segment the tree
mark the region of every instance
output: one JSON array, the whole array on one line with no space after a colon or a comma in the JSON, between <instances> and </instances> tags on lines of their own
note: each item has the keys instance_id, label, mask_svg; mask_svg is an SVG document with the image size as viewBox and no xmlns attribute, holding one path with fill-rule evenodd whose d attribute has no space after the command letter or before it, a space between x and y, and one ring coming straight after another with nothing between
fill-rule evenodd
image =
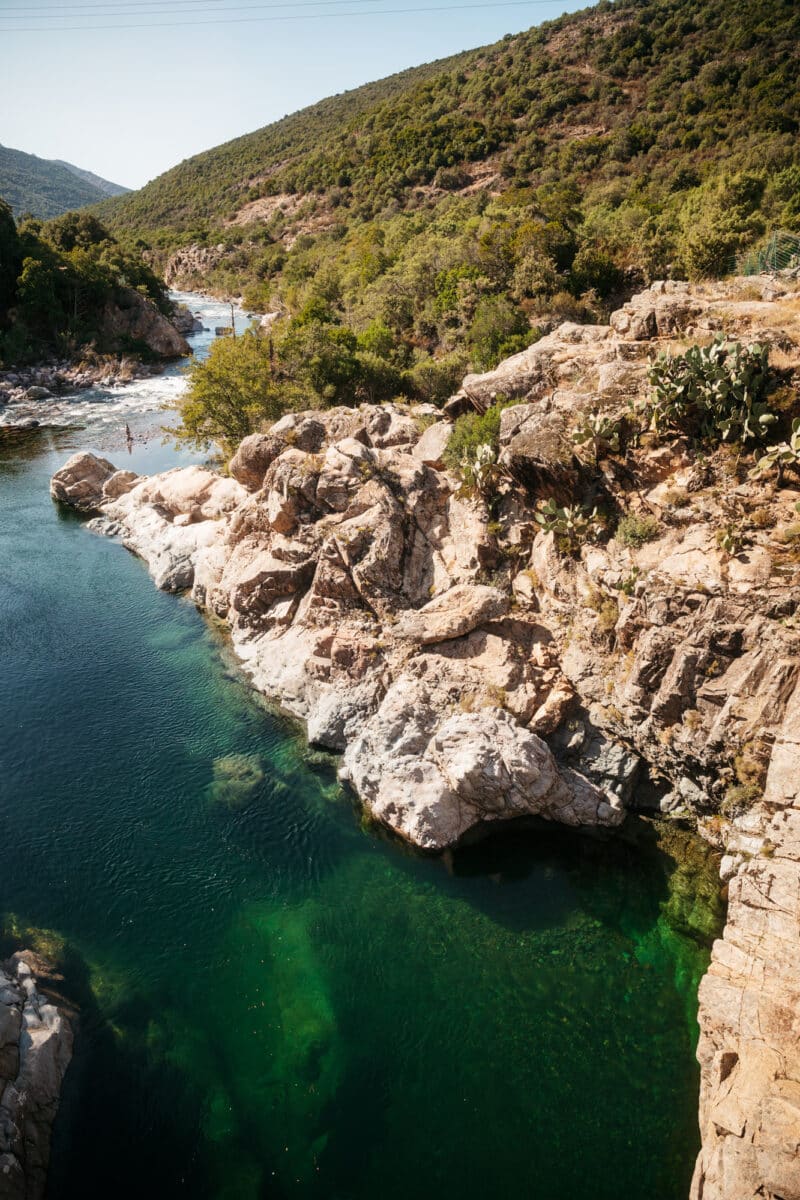
<instances>
[{"instance_id":1,"label":"tree","mask_svg":"<svg viewBox=\"0 0 800 1200\"><path fill-rule=\"evenodd\" d=\"M16 227L10 206L0 199L0 325L5 322L8 311L14 301L16 280L20 269L21 253Z\"/></svg>"},{"instance_id":2,"label":"tree","mask_svg":"<svg viewBox=\"0 0 800 1200\"><path fill-rule=\"evenodd\" d=\"M357 354L357 340L355 334L347 328L313 319L303 323L293 322L279 350L282 369L299 384L309 389L315 398L325 404L353 404L355 400L354 390L360 374Z\"/></svg>"},{"instance_id":3,"label":"tree","mask_svg":"<svg viewBox=\"0 0 800 1200\"><path fill-rule=\"evenodd\" d=\"M474 365L480 370L489 370L505 357L520 351L529 345L534 335L522 311L514 306L502 295L487 297L480 302L469 330L467 342Z\"/></svg>"},{"instance_id":4,"label":"tree","mask_svg":"<svg viewBox=\"0 0 800 1200\"><path fill-rule=\"evenodd\" d=\"M249 331L239 338L220 338L213 343L207 360L193 362L188 369L189 388L177 402L181 423L177 430L178 438L200 448L206 448L215 443L230 453L243 438L276 420L285 412L299 406L300 396L291 383L280 384L272 377L269 341Z\"/></svg>"},{"instance_id":5,"label":"tree","mask_svg":"<svg viewBox=\"0 0 800 1200\"><path fill-rule=\"evenodd\" d=\"M102 224L91 214L84 212L69 212L43 225L42 236L58 251L69 252L78 247L85 249L99 244L110 239L110 234Z\"/></svg>"}]
</instances>

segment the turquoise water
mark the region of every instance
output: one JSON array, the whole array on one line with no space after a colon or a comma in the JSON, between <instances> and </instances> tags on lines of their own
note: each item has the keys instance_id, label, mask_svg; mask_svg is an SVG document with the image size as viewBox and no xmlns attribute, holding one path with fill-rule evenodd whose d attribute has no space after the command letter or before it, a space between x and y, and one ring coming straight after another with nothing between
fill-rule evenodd
<instances>
[{"instance_id":1,"label":"turquoise water","mask_svg":"<svg viewBox=\"0 0 800 1200\"><path fill-rule=\"evenodd\" d=\"M77 445L93 445L120 463L127 457L117 428L0 437L0 907L8 930L51 929L62 939L68 985L82 999L82 1033L56 1130L49 1197L318 1197L327 1200L524 1196L550 1200L686 1197L697 1143L694 995L719 918L712 862L689 837L634 821L621 837L588 838L546 827L507 834L442 860L419 857L369 829L336 783L332 760L308 754L298 730L270 712L241 682L222 637L187 602L155 591L139 561L50 504L47 479ZM157 469L176 457L156 439L134 450L133 469Z\"/></svg>"}]
</instances>

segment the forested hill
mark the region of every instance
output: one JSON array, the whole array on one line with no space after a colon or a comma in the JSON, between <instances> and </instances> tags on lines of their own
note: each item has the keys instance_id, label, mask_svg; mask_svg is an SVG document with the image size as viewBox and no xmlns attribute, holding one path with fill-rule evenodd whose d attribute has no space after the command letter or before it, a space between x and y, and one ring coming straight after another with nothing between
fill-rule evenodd
<instances>
[{"instance_id":1,"label":"forested hill","mask_svg":"<svg viewBox=\"0 0 800 1200\"><path fill-rule=\"evenodd\" d=\"M139 237L162 261L178 246L202 247L172 267L180 277L244 295L251 307L300 309L312 300L357 329L376 318L416 352L444 352L476 343L487 324L505 330L507 346L544 313L580 314L601 309L603 298L639 276L717 273L772 226L800 229L800 91L796 86L800 40L800 6L792 0L617 0L336 97L183 163L140 191L102 205L101 214L117 233Z\"/></svg>"},{"instance_id":2,"label":"forested hill","mask_svg":"<svg viewBox=\"0 0 800 1200\"><path fill-rule=\"evenodd\" d=\"M127 189L103 179L93 173L59 160L48 160L0 145L0 197L6 201L17 216L28 213L40 219L49 219L68 211L96 203L105 197L125 193Z\"/></svg>"}]
</instances>

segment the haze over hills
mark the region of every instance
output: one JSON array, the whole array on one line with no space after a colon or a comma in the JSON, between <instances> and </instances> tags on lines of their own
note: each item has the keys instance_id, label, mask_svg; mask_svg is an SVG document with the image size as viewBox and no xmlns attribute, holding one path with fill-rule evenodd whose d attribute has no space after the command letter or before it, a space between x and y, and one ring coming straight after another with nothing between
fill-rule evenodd
<instances>
[{"instance_id":1,"label":"haze over hills","mask_svg":"<svg viewBox=\"0 0 800 1200\"><path fill-rule=\"evenodd\" d=\"M89 171L60 160L49 160L0 145L0 195L11 207L17 217L27 212L40 219L50 219L68 211L96 203L103 198L125 194L129 189L104 179Z\"/></svg>"},{"instance_id":2,"label":"haze over hills","mask_svg":"<svg viewBox=\"0 0 800 1200\"><path fill-rule=\"evenodd\" d=\"M105 203L99 211L118 236L133 234L151 247L162 267L175 248L195 246L169 265L171 279L244 296L251 307L299 309L316 295L357 330L377 317L408 344L438 353L476 340L476 317L514 329L521 308L532 323L561 296L560 310L594 307L627 280L718 273L773 226L800 227L800 95L796 87L800 33L800 7L787 0L616 0L485 46L342 94L180 164L139 191Z\"/></svg>"}]
</instances>

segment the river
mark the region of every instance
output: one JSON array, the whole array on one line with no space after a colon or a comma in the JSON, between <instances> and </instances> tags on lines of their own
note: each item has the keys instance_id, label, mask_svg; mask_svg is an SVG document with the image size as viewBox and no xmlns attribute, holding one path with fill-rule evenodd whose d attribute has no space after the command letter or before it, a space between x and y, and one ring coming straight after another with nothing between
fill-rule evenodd
<instances>
[{"instance_id":1,"label":"river","mask_svg":"<svg viewBox=\"0 0 800 1200\"><path fill-rule=\"evenodd\" d=\"M334 761L307 751L301 732L255 697L236 672L223 637L185 600L157 592L140 562L49 501L48 478L76 448L93 448L124 467L146 472L196 458L162 440L162 403L185 385L177 368L158 378L70 400L56 428L0 436L0 909L5 929L65 944L68 985L82 1001L81 1032L54 1136L49 1199L160 1197L478 1200L519 1196L544 1200L685 1200L697 1146L696 989L719 918L714 866L695 838L638 820L610 838L546 828L501 835L442 860L415 855L366 826L336 783ZM191 296L212 327L225 319L221 307ZM123 431L126 420L137 439L129 455Z\"/></svg>"}]
</instances>

